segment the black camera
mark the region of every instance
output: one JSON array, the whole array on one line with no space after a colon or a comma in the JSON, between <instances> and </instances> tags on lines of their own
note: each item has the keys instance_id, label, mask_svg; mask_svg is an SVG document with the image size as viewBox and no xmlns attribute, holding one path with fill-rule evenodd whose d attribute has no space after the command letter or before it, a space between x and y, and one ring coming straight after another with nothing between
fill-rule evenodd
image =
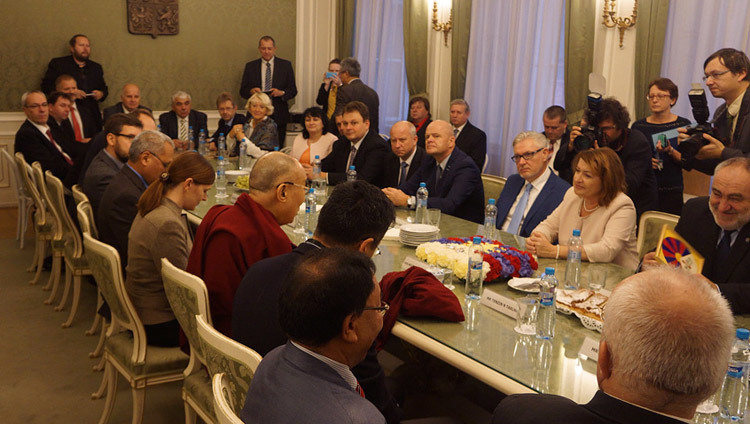
<instances>
[{"instance_id":1,"label":"black camera","mask_svg":"<svg viewBox=\"0 0 750 424\"><path fill-rule=\"evenodd\" d=\"M707 122L710 114L704 89L691 89L688 94L694 118L698 124L696 126L687 129L687 134L692 137L680 143L678 148L684 160L693 158L700 148L708 144L708 140L703 138L703 134L715 135L714 128Z\"/></svg>"},{"instance_id":2,"label":"black camera","mask_svg":"<svg viewBox=\"0 0 750 424\"><path fill-rule=\"evenodd\" d=\"M587 125L580 128L581 135L577 136L573 141L574 150L577 152L588 150L594 147L596 140L600 140L600 144L603 139L601 130L598 128L601 109L602 94L592 92L587 97L588 106L586 116Z\"/></svg>"}]
</instances>

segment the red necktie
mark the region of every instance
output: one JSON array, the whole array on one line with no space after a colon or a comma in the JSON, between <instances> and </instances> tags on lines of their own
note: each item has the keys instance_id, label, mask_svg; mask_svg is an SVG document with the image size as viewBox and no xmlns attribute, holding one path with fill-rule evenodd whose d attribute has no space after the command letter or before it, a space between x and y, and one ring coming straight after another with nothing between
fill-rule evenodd
<instances>
[{"instance_id":1,"label":"red necktie","mask_svg":"<svg viewBox=\"0 0 750 424\"><path fill-rule=\"evenodd\" d=\"M357 387L356 385L355 391L363 398L365 398L365 395L363 390L360 384L357 381Z\"/></svg>"},{"instance_id":2,"label":"red necktie","mask_svg":"<svg viewBox=\"0 0 750 424\"><path fill-rule=\"evenodd\" d=\"M70 106L71 115L75 137L76 141L79 142L83 140L83 135L77 118L75 114L76 108L75 110L75 106Z\"/></svg>"},{"instance_id":3,"label":"red necktie","mask_svg":"<svg viewBox=\"0 0 750 424\"><path fill-rule=\"evenodd\" d=\"M72 166L73 162L69 155L64 152L61 147L57 144L52 136L51 131L47 128L46 134L49 139L56 148L62 155L68 164Z\"/></svg>"}]
</instances>

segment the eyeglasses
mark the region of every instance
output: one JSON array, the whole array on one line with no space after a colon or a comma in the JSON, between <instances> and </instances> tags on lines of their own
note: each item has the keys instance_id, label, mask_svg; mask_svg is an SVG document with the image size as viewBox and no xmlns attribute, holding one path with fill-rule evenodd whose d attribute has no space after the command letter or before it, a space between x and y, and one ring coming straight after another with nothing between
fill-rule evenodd
<instances>
[{"instance_id":1,"label":"eyeglasses","mask_svg":"<svg viewBox=\"0 0 750 424\"><path fill-rule=\"evenodd\" d=\"M517 162L522 158L527 161L531 160L535 155L536 154L547 148L545 147L544 147L532 152L523 153L525 154L515 155L511 156L511 159L516 162Z\"/></svg>"},{"instance_id":2,"label":"eyeglasses","mask_svg":"<svg viewBox=\"0 0 750 424\"><path fill-rule=\"evenodd\" d=\"M146 150L146 152L150 153L152 155L157 158L157 160L161 163L165 170L166 169L167 169L171 163L165 163L157 154L150 150Z\"/></svg>"},{"instance_id":3,"label":"eyeglasses","mask_svg":"<svg viewBox=\"0 0 750 424\"><path fill-rule=\"evenodd\" d=\"M38 103L28 105L23 106L30 109L34 109L42 107L48 107L48 103L46 102L40 104Z\"/></svg>"},{"instance_id":4,"label":"eyeglasses","mask_svg":"<svg viewBox=\"0 0 750 424\"><path fill-rule=\"evenodd\" d=\"M730 72L730 70L727 70L719 72L714 72L710 74L708 74L703 77L702 78L703 81L706 82L708 78L712 78L713 80L717 80L718 78L719 77L729 72Z\"/></svg>"},{"instance_id":5,"label":"eyeglasses","mask_svg":"<svg viewBox=\"0 0 750 424\"><path fill-rule=\"evenodd\" d=\"M137 135L128 134L116 133L112 133L113 135L127 138L131 140L133 140L136 136Z\"/></svg>"},{"instance_id":6,"label":"eyeglasses","mask_svg":"<svg viewBox=\"0 0 750 424\"><path fill-rule=\"evenodd\" d=\"M649 101L657 99L660 101L666 99L671 98L671 96L667 94L657 94L653 95L647 95L646 98Z\"/></svg>"},{"instance_id":7,"label":"eyeglasses","mask_svg":"<svg viewBox=\"0 0 750 424\"><path fill-rule=\"evenodd\" d=\"M309 190L311 186L307 185L302 185L291 182L282 182L278 184L277 183L276 188L277 188L282 185L287 184L285 185L290 185L295 186L301 188L305 190Z\"/></svg>"},{"instance_id":8,"label":"eyeglasses","mask_svg":"<svg viewBox=\"0 0 750 424\"><path fill-rule=\"evenodd\" d=\"M388 311L390 307L385 301L381 301L381 306L377 307L367 307L363 308L363 312L365 310L372 310L376 311L382 316L384 316L387 311Z\"/></svg>"}]
</instances>

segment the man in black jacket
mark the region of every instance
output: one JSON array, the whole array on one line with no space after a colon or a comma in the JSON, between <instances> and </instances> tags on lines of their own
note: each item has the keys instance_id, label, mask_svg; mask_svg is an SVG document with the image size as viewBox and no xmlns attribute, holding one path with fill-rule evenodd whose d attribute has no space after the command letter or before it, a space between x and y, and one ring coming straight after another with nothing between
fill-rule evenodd
<instances>
[{"instance_id":1,"label":"man in black jacket","mask_svg":"<svg viewBox=\"0 0 750 424\"><path fill-rule=\"evenodd\" d=\"M353 57L349 57L341 61L339 74L338 75L343 84L338 90L336 100L336 110L337 112L353 101L358 101L364 103L367 107L369 114L370 128L375 134L379 134L379 97L376 91L367 85L360 79L361 67L360 63Z\"/></svg>"},{"instance_id":2,"label":"man in black jacket","mask_svg":"<svg viewBox=\"0 0 750 424\"><path fill-rule=\"evenodd\" d=\"M416 129L414 125L407 121L399 121L392 126L390 132L390 143L391 151L386 155L384 165L384 187L395 187L405 182L418 171L426 154L424 148L418 146L418 137Z\"/></svg>"},{"instance_id":3,"label":"man in black jacket","mask_svg":"<svg viewBox=\"0 0 750 424\"><path fill-rule=\"evenodd\" d=\"M301 244L293 252L260 261L249 268L235 294L232 321L232 335L234 339L250 347L264 356L273 349L286 343L287 338L278 321L278 311L279 297L283 287L281 283L294 265L308 252L331 247L337 247L354 250L372 256L388 228L395 218L395 213L390 201L375 187L362 180L337 186L320 212L317 227L313 238ZM373 344L364 360L352 370L363 389L365 395L381 412L389 423L399 423L400 412L396 403L386 388L384 372L377 359L377 354Z\"/></svg>"},{"instance_id":4,"label":"man in black jacket","mask_svg":"<svg viewBox=\"0 0 750 424\"><path fill-rule=\"evenodd\" d=\"M205 113L192 109L192 100L191 95L183 91L178 91L172 95L172 110L168 112L162 113L159 117L159 123L162 132L170 137L177 147L193 149L195 146L187 147L190 136L190 130L192 127L192 133L193 141L197 142L199 138L199 134L202 129L207 134L207 116Z\"/></svg>"},{"instance_id":5,"label":"man in black jacket","mask_svg":"<svg viewBox=\"0 0 750 424\"><path fill-rule=\"evenodd\" d=\"M455 145L473 159L480 171L483 170L487 154L487 142L485 132L475 126L468 121L470 114L470 105L463 99L454 99L450 104L450 122L453 127L453 134L455 138Z\"/></svg>"}]
</instances>

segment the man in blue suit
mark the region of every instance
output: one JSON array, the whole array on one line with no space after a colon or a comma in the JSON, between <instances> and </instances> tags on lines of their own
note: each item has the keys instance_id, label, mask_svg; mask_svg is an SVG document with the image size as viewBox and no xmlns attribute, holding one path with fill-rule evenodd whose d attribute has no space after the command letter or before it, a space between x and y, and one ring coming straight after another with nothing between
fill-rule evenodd
<instances>
[{"instance_id":1,"label":"man in blue suit","mask_svg":"<svg viewBox=\"0 0 750 424\"><path fill-rule=\"evenodd\" d=\"M445 121L435 120L428 127L426 133L426 151L434 160L425 159L417 172L396 188L384 188L384 192L395 206L414 208L416 204L416 192L421 182L425 182L429 193L428 208L439 208L443 213L479 223L483 222L484 195L479 168L468 155L456 147L451 124Z\"/></svg>"},{"instance_id":2,"label":"man in blue suit","mask_svg":"<svg viewBox=\"0 0 750 424\"><path fill-rule=\"evenodd\" d=\"M549 167L551 156L549 141L543 134L535 132L522 132L516 136L513 141L514 159L518 172L509 177L499 197L497 204L498 209L497 228L524 237L528 237L537 225L546 218L559 205L570 185L554 173Z\"/></svg>"}]
</instances>

